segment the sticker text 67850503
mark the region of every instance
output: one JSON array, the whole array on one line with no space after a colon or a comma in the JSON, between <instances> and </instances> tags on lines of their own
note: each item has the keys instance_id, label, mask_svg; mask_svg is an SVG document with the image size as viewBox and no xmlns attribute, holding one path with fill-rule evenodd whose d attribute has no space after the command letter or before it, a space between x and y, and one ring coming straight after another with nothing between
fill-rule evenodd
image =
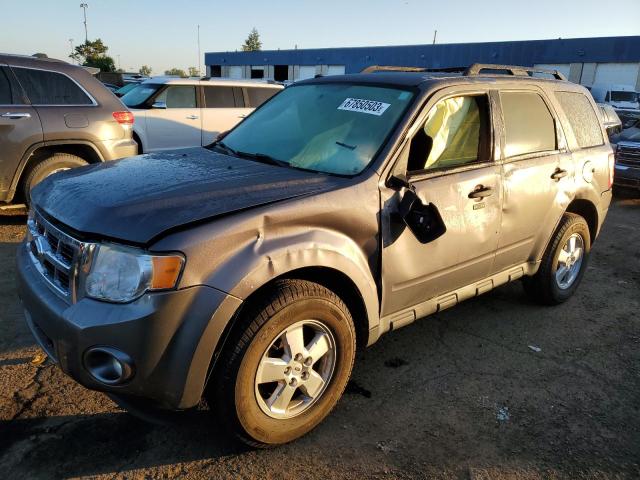
<instances>
[{"instance_id":1,"label":"sticker text 67850503","mask_svg":"<svg viewBox=\"0 0 640 480\"><path fill-rule=\"evenodd\" d=\"M343 110L364 113L380 116L386 111L390 104L377 101L353 98L347 98L338 108L339 110Z\"/></svg>"}]
</instances>

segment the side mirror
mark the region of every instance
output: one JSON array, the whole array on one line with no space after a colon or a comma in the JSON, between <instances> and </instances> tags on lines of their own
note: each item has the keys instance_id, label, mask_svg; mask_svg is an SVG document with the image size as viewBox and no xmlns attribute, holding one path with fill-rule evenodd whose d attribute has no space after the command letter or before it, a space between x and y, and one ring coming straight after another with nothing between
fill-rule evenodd
<instances>
[{"instance_id":1,"label":"side mirror","mask_svg":"<svg viewBox=\"0 0 640 480\"><path fill-rule=\"evenodd\" d=\"M446 227L436 206L432 202L425 206L416 193L414 189L411 188L406 190L400 202L398 209L399 214L403 219L405 223L420 243L426 244L435 240L441 236L446 232Z\"/></svg>"},{"instance_id":2,"label":"side mirror","mask_svg":"<svg viewBox=\"0 0 640 480\"><path fill-rule=\"evenodd\" d=\"M399 175L394 175L390 177L387 181L387 186L395 190L399 190L403 188L411 189L411 185L408 180L407 176L403 174L397 174Z\"/></svg>"},{"instance_id":3,"label":"side mirror","mask_svg":"<svg viewBox=\"0 0 640 480\"><path fill-rule=\"evenodd\" d=\"M154 103L153 102L152 107L154 109L166 109L167 107L167 106L166 102L159 101Z\"/></svg>"}]
</instances>

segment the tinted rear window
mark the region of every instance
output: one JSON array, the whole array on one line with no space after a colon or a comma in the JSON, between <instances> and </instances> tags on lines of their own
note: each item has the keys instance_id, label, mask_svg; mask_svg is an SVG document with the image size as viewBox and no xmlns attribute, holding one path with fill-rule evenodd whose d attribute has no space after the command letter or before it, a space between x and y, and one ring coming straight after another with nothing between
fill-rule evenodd
<instances>
[{"instance_id":1,"label":"tinted rear window","mask_svg":"<svg viewBox=\"0 0 640 480\"><path fill-rule=\"evenodd\" d=\"M251 87L247 89L249 100L249 107L256 108L276 94L280 90L273 88L257 88Z\"/></svg>"},{"instance_id":2,"label":"tinted rear window","mask_svg":"<svg viewBox=\"0 0 640 480\"><path fill-rule=\"evenodd\" d=\"M19 67L12 67L18 79L32 104L37 105L89 105L93 102L88 96L75 82L65 75L60 73Z\"/></svg>"},{"instance_id":3,"label":"tinted rear window","mask_svg":"<svg viewBox=\"0 0 640 480\"><path fill-rule=\"evenodd\" d=\"M505 139L505 157L511 157L526 154L556 150L556 134L554 120L545 103L539 94L531 92L502 92L501 99L506 132Z\"/></svg>"},{"instance_id":4,"label":"tinted rear window","mask_svg":"<svg viewBox=\"0 0 640 480\"><path fill-rule=\"evenodd\" d=\"M567 92L556 92L556 95L569 121L570 126L575 136L577 142L580 148L587 148L602 145L604 141L600 124L596 113L587 97L581 93Z\"/></svg>"},{"instance_id":5,"label":"tinted rear window","mask_svg":"<svg viewBox=\"0 0 640 480\"><path fill-rule=\"evenodd\" d=\"M233 87L204 86L205 102L207 108L234 108L235 106Z\"/></svg>"}]
</instances>

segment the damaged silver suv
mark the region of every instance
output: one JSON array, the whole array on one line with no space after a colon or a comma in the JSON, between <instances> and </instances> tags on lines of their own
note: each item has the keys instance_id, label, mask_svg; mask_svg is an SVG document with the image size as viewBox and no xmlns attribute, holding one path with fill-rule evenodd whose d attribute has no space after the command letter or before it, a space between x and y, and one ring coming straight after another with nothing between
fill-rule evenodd
<instances>
[{"instance_id":1,"label":"damaged silver suv","mask_svg":"<svg viewBox=\"0 0 640 480\"><path fill-rule=\"evenodd\" d=\"M47 178L33 190L28 234L18 253L19 289L29 326L40 345L66 373L87 387L104 392L134 411L184 410L198 405L202 396L230 431L252 446L266 446L292 441L313 429L335 407L349 380L357 348L373 344L383 334L519 278L529 294L544 305L566 301L577 289L611 200L613 154L589 92L558 74L508 66L474 65L466 69L442 72L407 68L375 67L362 74L319 78L297 83L273 97L227 134L208 147L158 153L67 171Z\"/></svg>"}]
</instances>

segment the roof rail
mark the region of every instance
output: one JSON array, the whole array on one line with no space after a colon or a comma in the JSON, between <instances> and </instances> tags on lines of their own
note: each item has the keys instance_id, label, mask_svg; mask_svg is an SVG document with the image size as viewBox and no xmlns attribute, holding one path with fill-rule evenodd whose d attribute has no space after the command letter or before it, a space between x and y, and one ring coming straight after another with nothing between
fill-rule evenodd
<instances>
[{"instance_id":1,"label":"roof rail","mask_svg":"<svg viewBox=\"0 0 640 480\"><path fill-rule=\"evenodd\" d=\"M535 68L531 68L520 66L475 63L468 67L457 67L435 68L420 67L398 66L386 66L374 65L366 68L360 73L389 72L408 72L459 73L465 76L476 76L481 75L484 70L488 70L497 71L503 71L506 75L523 76L530 76L535 73L540 73L552 75L556 80L568 80L561 72L554 70Z\"/></svg>"},{"instance_id":2,"label":"roof rail","mask_svg":"<svg viewBox=\"0 0 640 480\"><path fill-rule=\"evenodd\" d=\"M474 63L466 69L463 75L468 76L474 76L481 75L483 70L504 71L508 73L506 74L517 76L530 76L535 73L540 73L552 75L556 79L566 81L567 79L562 73L557 70L535 68L531 68L520 66L490 64Z\"/></svg>"}]
</instances>

